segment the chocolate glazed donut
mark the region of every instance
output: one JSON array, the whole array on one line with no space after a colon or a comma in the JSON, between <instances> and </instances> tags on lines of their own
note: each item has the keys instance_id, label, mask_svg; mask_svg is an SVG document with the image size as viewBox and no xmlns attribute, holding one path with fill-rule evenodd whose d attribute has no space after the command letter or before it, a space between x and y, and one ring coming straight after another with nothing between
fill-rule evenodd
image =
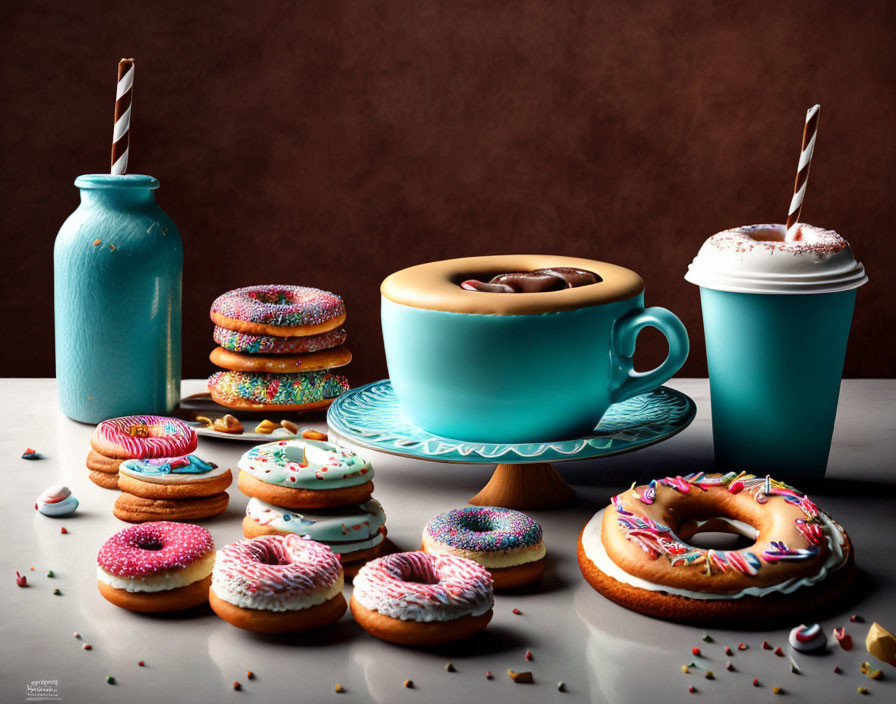
<instances>
[{"instance_id":1,"label":"chocolate glazed donut","mask_svg":"<svg viewBox=\"0 0 896 704\"><path fill-rule=\"evenodd\" d=\"M536 270L529 272L514 272L495 275L487 283L474 279L465 280L460 285L463 289L476 291L502 293L532 293L553 291L588 285L601 282L601 277L594 273L586 270L572 267L556 267Z\"/></svg>"}]
</instances>

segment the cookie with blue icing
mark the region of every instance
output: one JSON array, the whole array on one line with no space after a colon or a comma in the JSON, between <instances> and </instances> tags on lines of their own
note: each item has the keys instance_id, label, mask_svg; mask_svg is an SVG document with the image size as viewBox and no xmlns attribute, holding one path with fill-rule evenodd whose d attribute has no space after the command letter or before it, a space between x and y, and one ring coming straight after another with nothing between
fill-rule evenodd
<instances>
[{"instance_id":1,"label":"cookie with blue icing","mask_svg":"<svg viewBox=\"0 0 896 704\"><path fill-rule=\"evenodd\" d=\"M239 462L238 486L243 493L271 504L291 509L308 509L356 506L369 500L373 489L373 467L360 456L345 447L324 441L297 438L267 443L252 448L242 456Z\"/></svg>"},{"instance_id":2,"label":"cookie with blue icing","mask_svg":"<svg viewBox=\"0 0 896 704\"><path fill-rule=\"evenodd\" d=\"M125 460L120 464L118 480L119 488L130 494L144 498L169 500L188 499L211 496L225 492L232 482L232 473L230 469L202 459L194 454L179 457Z\"/></svg>"}]
</instances>

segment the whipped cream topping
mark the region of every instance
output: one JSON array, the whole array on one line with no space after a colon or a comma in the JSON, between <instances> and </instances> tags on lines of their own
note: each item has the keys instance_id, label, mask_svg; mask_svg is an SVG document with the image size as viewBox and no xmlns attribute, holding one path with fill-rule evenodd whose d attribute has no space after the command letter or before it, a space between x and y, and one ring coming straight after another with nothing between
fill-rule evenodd
<instances>
[{"instance_id":1,"label":"whipped cream topping","mask_svg":"<svg viewBox=\"0 0 896 704\"><path fill-rule=\"evenodd\" d=\"M844 291L859 287L868 281L864 267L855 258L848 242L834 231L800 223L794 226L795 239L787 241L784 225L771 224L746 226L723 231L707 239L690 265L685 280L706 288L725 291L768 294L806 294Z\"/></svg>"}]
</instances>

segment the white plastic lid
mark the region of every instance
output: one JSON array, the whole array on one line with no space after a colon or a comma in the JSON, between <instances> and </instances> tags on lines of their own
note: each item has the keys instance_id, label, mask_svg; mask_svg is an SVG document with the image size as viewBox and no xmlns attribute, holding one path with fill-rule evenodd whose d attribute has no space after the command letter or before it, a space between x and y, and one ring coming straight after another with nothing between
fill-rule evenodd
<instances>
[{"instance_id":1,"label":"white plastic lid","mask_svg":"<svg viewBox=\"0 0 896 704\"><path fill-rule=\"evenodd\" d=\"M863 265L857 262L847 241L836 232L803 224L797 224L797 240L785 241L785 225L769 224L747 226L724 231L708 238L689 267L685 279L694 284L715 290L764 294L812 294L845 291L859 287L868 281Z\"/></svg>"}]
</instances>

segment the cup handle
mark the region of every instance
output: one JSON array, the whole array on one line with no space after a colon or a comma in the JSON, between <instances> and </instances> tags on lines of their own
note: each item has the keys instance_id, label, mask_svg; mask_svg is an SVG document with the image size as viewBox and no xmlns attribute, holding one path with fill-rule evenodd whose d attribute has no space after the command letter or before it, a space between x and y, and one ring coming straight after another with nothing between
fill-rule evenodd
<instances>
[{"instance_id":1,"label":"cup handle","mask_svg":"<svg viewBox=\"0 0 896 704\"><path fill-rule=\"evenodd\" d=\"M611 403L617 403L654 389L669 379L680 369L687 357L689 350L689 341L687 331L679 318L666 309L659 307L652 307L633 311L616 321L612 334L611 353L616 378L622 378L621 382L610 394ZM647 372L638 372L634 370L633 358L638 335L643 328L648 326L656 328L666 337L669 349L666 359L656 368Z\"/></svg>"}]
</instances>

